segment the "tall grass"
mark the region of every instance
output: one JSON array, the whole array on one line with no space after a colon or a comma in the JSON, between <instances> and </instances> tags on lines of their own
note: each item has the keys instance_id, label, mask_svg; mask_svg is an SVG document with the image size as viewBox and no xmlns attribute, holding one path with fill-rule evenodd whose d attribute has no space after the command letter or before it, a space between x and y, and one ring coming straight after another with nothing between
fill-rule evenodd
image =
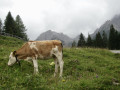
<instances>
[{"instance_id":1,"label":"tall grass","mask_svg":"<svg viewBox=\"0 0 120 90\"><path fill-rule=\"evenodd\" d=\"M52 60L54 59L46 60L38 60L39 66L39 75L34 75L33 72L33 67L32 63L24 62L26 61L21 61L21 67L17 64L13 65L12 67L8 67L7 65L8 59L10 52L15 50L19 48L24 42L14 38L0 36L0 89L7 90L5 89L16 90L37 90L35 89L44 90L70 90L91 89L96 89L105 90L103 89L110 90L118 90L120 89L120 85L116 84L120 82L120 55L118 54L114 54L105 49L85 48L64 48L63 52L64 58L64 66L63 79L59 79L58 77L53 77L54 69L55 67L50 65L50 62L54 61Z\"/></svg>"}]
</instances>

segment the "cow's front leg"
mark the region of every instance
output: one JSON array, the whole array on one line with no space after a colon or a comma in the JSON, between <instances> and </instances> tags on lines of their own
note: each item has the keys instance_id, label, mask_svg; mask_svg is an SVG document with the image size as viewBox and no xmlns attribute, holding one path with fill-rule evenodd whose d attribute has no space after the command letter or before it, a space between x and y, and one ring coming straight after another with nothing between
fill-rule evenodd
<instances>
[{"instance_id":1,"label":"cow's front leg","mask_svg":"<svg viewBox=\"0 0 120 90\"><path fill-rule=\"evenodd\" d=\"M33 59L34 70L34 74L38 74L39 73L38 68L38 63L36 59Z\"/></svg>"}]
</instances>

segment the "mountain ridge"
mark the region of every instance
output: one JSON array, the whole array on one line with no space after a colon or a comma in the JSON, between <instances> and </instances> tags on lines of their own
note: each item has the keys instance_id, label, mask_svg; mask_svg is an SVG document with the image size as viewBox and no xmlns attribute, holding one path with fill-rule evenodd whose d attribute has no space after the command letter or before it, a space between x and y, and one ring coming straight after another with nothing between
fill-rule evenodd
<instances>
[{"instance_id":1,"label":"mountain ridge","mask_svg":"<svg viewBox=\"0 0 120 90\"><path fill-rule=\"evenodd\" d=\"M71 46L71 45L73 41L73 39L66 35L62 33L60 33L50 30L47 31L42 33L38 36L36 40L61 40L64 46Z\"/></svg>"},{"instance_id":2,"label":"mountain ridge","mask_svg":"<svg viewBox=\"0 0 120 90\"><path fill-rule=\"evenodd\" d=\"M120 32L120 14L118 15L116 15L110 20L105 21L105 23L103 23L100 27L96 29L94 33L92 34L91 35L92 38L96 38L95 37L98 32L100 32L101 36L104 30L107 35L108 38L109 36L110 27L113 23L114 28L118 31Z\"/></svg>"}]
</instances>

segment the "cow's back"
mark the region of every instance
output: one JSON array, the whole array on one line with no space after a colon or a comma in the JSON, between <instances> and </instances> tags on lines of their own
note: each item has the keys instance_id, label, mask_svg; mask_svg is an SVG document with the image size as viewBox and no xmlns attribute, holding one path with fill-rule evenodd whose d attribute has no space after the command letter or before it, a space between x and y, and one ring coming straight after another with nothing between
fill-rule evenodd
<instances>
[{"instance_id":1,"label":"cow's back","mask_svg":"<svg viewBox=\"0 0 120 90\"><path fill-rule=\"evenodd\" d=\"M58 51L61 52L62 50L62 45L61 41L57 40L47 40L45 41L30 41L28 42L30 46L32 52L38 56L39 57L43 59L49 58L53 55L51 53L52 49L56 48L56 45L58 47Z\"/></svg>"}]
</instances>

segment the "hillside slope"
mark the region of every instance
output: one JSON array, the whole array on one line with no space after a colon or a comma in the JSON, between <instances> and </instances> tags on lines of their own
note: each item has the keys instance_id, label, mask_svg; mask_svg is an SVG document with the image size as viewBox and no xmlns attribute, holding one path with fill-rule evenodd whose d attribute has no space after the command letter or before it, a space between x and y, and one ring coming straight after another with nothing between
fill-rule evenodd
<instances>
[{"instance_id":1,"label":"hillside slope","mask_svg":"<svg viewBox=\"0 0 120 90\"><path fill-rule=\"evenodd\" d=\"M33 75L33 67L32 63L24 62L26 61L21 61L21 68L17 63L11 67L8 67L7 64L9 57L10 52L15 50L19 48L25 42L20 41L20 40L8 37L1 37L0 35L0 90L48 90L82 90L84 89L89 90L87 89L93 90L97 89L102 90L120 90L120 77L119 79L120 73L120 54L114 54L105 49L84 48L64 48L63 52L64 67L63 78L62 80L57 77L55 78L53 77L54 69L54 65L51 66L50 64L53 60L54 59L46 60L40 60L38 61L39 65L39 75Z\"/></svg>"},{"instance_id":2,"label":"hillside slope","mask_svg":"<svg viewBox=\"0 0 120 90\"><path fill-rule=\"evenodd\" d=\"M4 46L8 46L6 47L11 46L9 47L18 46L19 44L23 44L24 41L21 40L16 38L10 37L6 36L8 37L4 36L0 36L0 45Z\"/></svg>"}]
</instances>

